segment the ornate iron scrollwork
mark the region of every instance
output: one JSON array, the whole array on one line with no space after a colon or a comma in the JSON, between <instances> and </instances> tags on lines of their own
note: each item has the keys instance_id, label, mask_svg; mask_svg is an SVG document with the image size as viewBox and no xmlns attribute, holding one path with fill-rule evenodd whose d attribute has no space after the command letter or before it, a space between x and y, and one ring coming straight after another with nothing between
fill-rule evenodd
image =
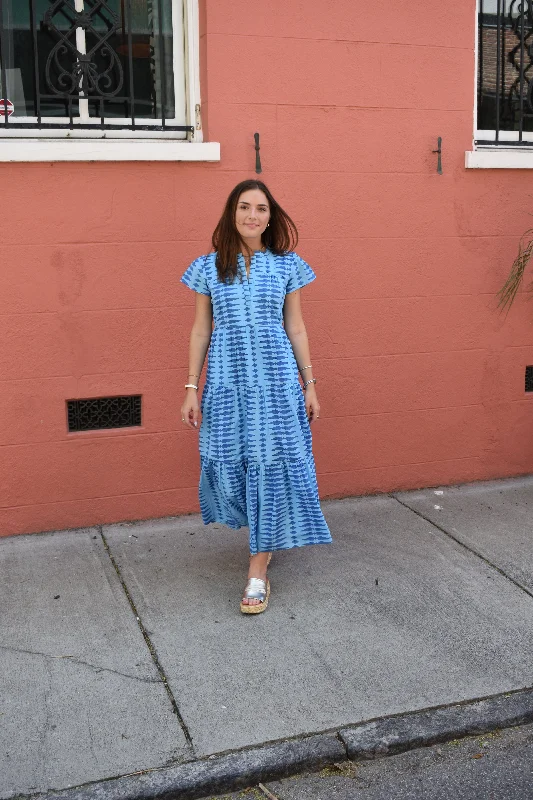
<instances>
[{"instance_id":1,"label":"ornate iron scrollwork","mask_svg":"<svg viewBox=\"0 0 533 800\"><path fill-rule=\"evenodd\" d=\"M515 123L523 114L529 116L533 114L533 76L531 72L533 68L533 9L532 0L511 0L508 16L510 27L519 42L507 54L507 59L514 68L518 74L508 90L507 105L511 120Z\"/></svg>"},{"instance_id":2,"label":"ornate iron scrollwork","mask_svg":"<svg viewBox=\"0 0 533 800\"><path fill-rule=\"evenodd\" d=\"M69 97L76 95L80 98L111 98L119 93L123 84L123 70L119 57L109 44L109 40L119 29L120 19L105 0L84 0L84 11L75 10L74 0L56 0L44 14L43 23L58 40L48 55L45 73L48 86L55 95ZM81 29L91 36L91 44L86 53L80 52L76 45L76 29ZM59 15L68 20L70 27L65 33L55 21ZM99 30L94 24L95 18L104 23L106 31ZM103 66L96 63L96 58L103 62Z\"/></svg>"}]
</instances>

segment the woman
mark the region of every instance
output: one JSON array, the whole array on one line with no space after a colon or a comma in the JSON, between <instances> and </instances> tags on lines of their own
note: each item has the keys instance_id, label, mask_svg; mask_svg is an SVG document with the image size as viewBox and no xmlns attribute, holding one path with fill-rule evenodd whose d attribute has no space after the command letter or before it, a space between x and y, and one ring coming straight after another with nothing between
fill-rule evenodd
<instances>
[{"instance_id":1,"label":"woman","mask_svg":"<svg viewBox=\"0 0 533 800\"><path fill-rule=\"evenodd\" d=\"M320 411L300 303L300 289L317 277L308 264L293 251L298 236L294 224L261 181L247 180L233 188L212 238L214 252L194 260L180 280L196 292L196 315L190 336L188 381L181 416L184 423L194 431L198 423L198 384L207 351L210 357L200 407L202 418L199 435L201 471L198 488L203 523L219 522L235 529L248 525L250 553L248 580L240 607L244 614L256 614L266 610L270 592L267 567L272 551L333 541L320 507L310 427ZM305 399L297 377L301 373Z\"/></svg>"}]
</instances>

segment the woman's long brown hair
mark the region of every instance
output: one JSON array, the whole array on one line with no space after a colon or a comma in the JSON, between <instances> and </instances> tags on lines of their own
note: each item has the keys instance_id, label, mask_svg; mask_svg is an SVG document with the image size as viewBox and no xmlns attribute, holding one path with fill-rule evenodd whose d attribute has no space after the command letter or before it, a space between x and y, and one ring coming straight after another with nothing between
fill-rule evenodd
<instances>
[{"instance_id":1,"label":"woman's long brown hair","mask_svg":"<svg viewBox=\"0 0 533 800\"><path fill-rule=\"evenodd\" d=\"M236 211L239 199L244 192L257 189L262 191L267 197L270 209L269 224L262 236L262 244L278 255L294 250L298 241L298 234L295 224L274 198L265 184L261 181L251 179L240 182L231 192L226 202L224 210L212 236L212 242L213 248L217 254L216 263L219 279L224 282L232 282L238 273L238 255L242 252L243 246L251 258L252 251L240 236L235 224Z\"/></svg>"}]
</instances>

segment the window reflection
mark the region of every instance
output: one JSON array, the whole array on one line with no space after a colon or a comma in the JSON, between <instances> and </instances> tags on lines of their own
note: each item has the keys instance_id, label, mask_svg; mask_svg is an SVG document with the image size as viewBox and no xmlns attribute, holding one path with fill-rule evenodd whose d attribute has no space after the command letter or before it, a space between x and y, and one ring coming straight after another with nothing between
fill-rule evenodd
<instances>
[{"instance_id":1,"label":"window reflection","mask_svg":"<svg viewBox=\"0 0 533 800\"><path fill-rule=\"evenodd\" d=\"M478 130L533 131L533 63L533 4L528 0L480 0L478 42L479 61L478 66Z\"/></svg>"},{"instance_id":2,"label":"window reflection","mask_svg":"<svg viewBox=\"0 0 533 800\"><path fill-rule=\"evenodd\" d=\"M83 114L98 118L102 115L106 118L171 119L175 117L172 10L172 0L34 0L35 19L31 19L30 0L4 0L1 4L2 21L2 68L0 78L1 96L5 94L14 104L14 116L77 117ZM2 74L6 84L5 93L2 82Z\"/></svg>"}]
</instances>

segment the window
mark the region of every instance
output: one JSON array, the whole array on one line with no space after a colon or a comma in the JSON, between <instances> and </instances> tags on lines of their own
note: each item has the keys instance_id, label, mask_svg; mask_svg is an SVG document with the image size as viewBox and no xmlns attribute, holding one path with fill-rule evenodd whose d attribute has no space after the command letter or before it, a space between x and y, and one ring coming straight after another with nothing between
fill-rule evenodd
<instances>
[{"instance_id":1,"label":"window","mask_svg":"<svg viewBox=\"0 0 533 800\"><path fill-rule=\"evenodd\" d=\"M9 160L2 156L10 141L26 137L42 141L62 139L62 153L67 159L67 140L101 140L109 152L118 152L109 139L137 139L137 150L142 139L178 142L199 159L199 150L183 145L202 142L198 73L198 0L1 0L0 8L0 159ZM98 158L98 148L92 147L90 156ZM154 157L163 157L164 147Z\"/></svg>"},{"instance_id":2,"label":"window","mask_svg":"<svg viewBox=\"0 0 533 800\"><path fill-rule=\"evenodd\" d=\"M479 0L478 15L477 125L476 144L484 144L526 147L533 146L533 7L528 0Z\"/></svg>"}]
</instances>

